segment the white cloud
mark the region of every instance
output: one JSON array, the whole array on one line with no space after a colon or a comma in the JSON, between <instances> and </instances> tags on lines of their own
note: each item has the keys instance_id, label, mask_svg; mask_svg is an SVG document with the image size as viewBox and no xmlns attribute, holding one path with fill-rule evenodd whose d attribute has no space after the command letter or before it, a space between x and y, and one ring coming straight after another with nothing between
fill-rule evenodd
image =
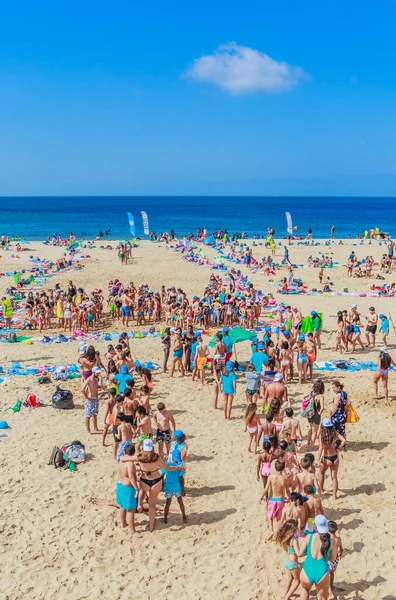
<instances>
[{"instance_id":1,"label":"white cloud","mask_svg":"<svg viewBox=\"0 0 396 600\"><path fill-rule=\"evenodd\" d=\"M185 76L199 82L208 82L216 85L231 93L238 94L257 92L277 93L291 89L297 86L300 81L309 79L309 75L301 68L292 66L285 62L278 62L266 54L248 47L238 46L234 41L221 46L211 55L205 55L195 60Z\"/></svg>"}]
</instances>

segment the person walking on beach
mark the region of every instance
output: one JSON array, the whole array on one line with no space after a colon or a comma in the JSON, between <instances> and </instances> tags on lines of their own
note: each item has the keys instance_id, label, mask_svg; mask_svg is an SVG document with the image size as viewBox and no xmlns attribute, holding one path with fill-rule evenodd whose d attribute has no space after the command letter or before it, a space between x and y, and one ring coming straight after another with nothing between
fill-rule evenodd
<instances>
[{"instance_id":1,"label":"person walking on beach","mask_svg":"<svg viewBox=\"0 0 396 600\"><path fill-rule=\"evenodd\" d=\"M375 399L379 399L378 392L378 384L381 379L382 381L384 391L385 400L388 401L388 377L390 369L392 365L396 367L395 363L389 354L388 350L385 346L380 349L380 352L377 363L377 370L374 374L373 378Z\"/></svg>"},{"instance_id":2,"label":"person walking on beach","mask_svg":"<svg viewBox=\"0 0 396 600\"><path fill-rule=\"evenodd\" d=\"M346 439L336 431L336 430L331 419L325 417L321 424L319 439L318 463L320 463L319 486L319 491L322 496L324 489L325 472L329 469L331 474L333 494L333 499L337 500L338 485L339 451L346 443Z\"/></svg>"}]
</instances>

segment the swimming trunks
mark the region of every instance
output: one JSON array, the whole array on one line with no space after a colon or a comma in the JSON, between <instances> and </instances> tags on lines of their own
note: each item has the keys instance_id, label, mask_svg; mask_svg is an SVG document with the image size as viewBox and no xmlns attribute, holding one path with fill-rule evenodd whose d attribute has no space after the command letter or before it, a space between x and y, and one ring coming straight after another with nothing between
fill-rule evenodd
<instances>
[{"instance_id":1,"label":"swimming trunks","mask_svg":"<svg viewBox=\"0 0 396 600\"><path fill-rule=\"evenodd\" d=\"M128 306L122 306L122 316L125 317L129 317L130 315L130 307Z\"/></svg>"},{"instance_id":2,"label":"swimming trunks","mask_svg":"<svg viewBox=\"0 0 396 600\"><path fill-rule=\"evenodd\" d=\"M99 399L97 398L88 398L86 404L86 417L91 418L89 417L97 416L99 411Z\"/></svg>"},{"instance_id":3,"label":"swimming trunks","mask_svg":"<svg viewBox=\"0 0 396 600\"><path fill-rule=\"evenodd\" d=\"M272 520L273 519L280 520L282 515L283 508L285 503L284 498L269 498L267 504L267 508L268 518Z\"/></svg>"},{"instance_id":4,"label":"swimming trunks","mask_svg":"<svg viewBox=\"0 0 396 600\"><path fill-rule=\"evenodd\" d=\"M116 489L116 503L121 506L122 509L127 510L136 510L138 505L138 493L136 489L132 486L124 486L121 482L117 482Z\"/></svg>"},{"instance_id":5,"label":"swimming trunks","mask_svg":"<svg viewBox=\"0 0 396 600\"><path fill-rule=\"evenodd\" d=\"M182 348L180 349L174 350L173 355L174 358L179 358L180 360L183 356L183 350Z\"/></svg>"},{"instance_id":6,"label":"swimming trunks","mask_svg":"<svg viewBox=\"0 0 396 600\"><path fill-rule=\"evenodd\" d=\"M197 362L197 366L199 370L205 369L204 368L207 362L207 358L205 357L198 357Z\"/></svg>"},{"instance_id":7,"label":"swimming trunks","mask_svg":"<svg viewBox=\"0 0 396 600\"><path fill-rule=\"evenodd\" d=\"M157 428L157 429L156 435L157 443L162 442L169 444L172 440L171 431L170 429L166 430L161 430Z\"/></svg>"}]
</instances>

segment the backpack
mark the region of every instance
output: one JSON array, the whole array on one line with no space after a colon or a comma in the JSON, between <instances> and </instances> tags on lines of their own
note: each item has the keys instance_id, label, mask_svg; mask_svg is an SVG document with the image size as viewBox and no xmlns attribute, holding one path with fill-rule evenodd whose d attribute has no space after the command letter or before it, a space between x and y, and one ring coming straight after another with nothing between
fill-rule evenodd
<instances>
[{"instance_id":1,"label":"backpack","mask_svg":"<svg viewBox=\"0 0 396 600\"><path fill-rule=\"evenodd\" d=\"M10 343L16 343L17 341L17 337L15 332L10 332L7 337L7 341Z\"/></svg>"},{"instance_id":2,"label":"backpack","mask_svg":"<svg viewBox=\"0 0 396 600\"><path fill-rule=\"evenodd\" d=\"M330 286L326 284L323 289L323 292L331 292L331 290Z\"/></svg>"},{"instance_id":3,"label":"backpack","mask_svg":"<svg viewBox=\"0 0 396 600\"><path fill-rule=\"evenodd\" d=\"M315 414L316 413L315 406L315 397L311 395L303 399L300 413L302 417L307 418L312 418Z\"/></svg>"},{"instance_id":4,"label":"backpack","mask_svg":"<svg viewBox=\"0 0 396 600\"><path fill-rule=\"evenodd\" d=\"M73 409L74 407L73 396L72 392L68 390L61 389L58 385L56 390L52 397L52 404L53 408L62 409Z\"/></svg>"},{"instance_id":5,"label":"backpack","mask_svg":"<svg viewBox=\"0 0 396 600\"><path fill-rule=\"evenodd\" d=\"M48 465L52 465L56 468L60 468L64 466L65 466L66 462L64 458L63 452L59 447L55 446L54 446L49 460Z\"/></svg>"}]
</instances>

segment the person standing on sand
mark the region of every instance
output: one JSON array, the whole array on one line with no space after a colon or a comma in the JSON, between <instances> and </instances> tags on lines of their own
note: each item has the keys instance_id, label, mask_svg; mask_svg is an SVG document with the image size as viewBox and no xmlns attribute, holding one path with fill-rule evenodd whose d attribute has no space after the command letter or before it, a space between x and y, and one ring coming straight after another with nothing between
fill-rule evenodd
<instances>
[{"instance_id":1,"label":"person standing on sand","mask_svg":"<svg viewBox=\"0 0 396 600\"><path fill-rule=\"evenodd\" d=\"M196 350L194 369L192 375L192 381L194 381L198 371L198 379L201 379L201 382L204 386L205 382L205 367L210 353L207 344L203 342L202 336L197 336L198 344Z\"/></svg>"},{"instance_id":2,"label":"person standing on sand","mask_svg":"<svg viewBox=\"0 0 396 600\"><path fill-rule=\"evenodd\" d=\"M333 390L335 393L333 404L333 408L330 414L330 418L336 430L342 437L346 439L346 432L345 427L347 415L347 406L349 402L347 394L343 389L344 386L337 380L332 383Z\"/></svg>"},{"instance_id":3,"label":"person standing on sand","mask_svg":"<svg viewBox=\"0 0 396 600\"><path fill-rule=\"evenodd\" d=\"M366 318L367 322L366 331L367 347L375 347L376 335L378 320L378 316L375 311L375 307L369 307L369 314ZM370 341L370 335L371 337L371 344Z\"/></svg>"},{"instance_id":4,"label":"person standing on sand","mask_svg":"<svg viewBox=\"0 0 396 600\"><path fill-rule=\"evenodd\" d=\"M121 526L124 528L128 526L131 534L135 533L135 513L138 506L139 484L137 478L135 462L129 461L120 463L119 472L119 479L116 486L116 503L120 508L120 514ZM135 446L132 444L124 450L125 456L132 457L135 453Z\"/></svg>"},{"instance_id":5,"label":"person standing on sand","mask_svg":"<svg viewBox=\"0 0 396 600\"><path fill-rule=\"evenodd\" d=\"M85 423L87 432L91 434L90 425L90 420L92 419L95 433L99 433L97 417L98 419L99 405L98 391L103 388L102 387L99 382L99 378L101 370L99 367L93 367L92 373L85 381L82 388L82 392L86 400L86 414Z\"/></svg>"}]
</instances>

